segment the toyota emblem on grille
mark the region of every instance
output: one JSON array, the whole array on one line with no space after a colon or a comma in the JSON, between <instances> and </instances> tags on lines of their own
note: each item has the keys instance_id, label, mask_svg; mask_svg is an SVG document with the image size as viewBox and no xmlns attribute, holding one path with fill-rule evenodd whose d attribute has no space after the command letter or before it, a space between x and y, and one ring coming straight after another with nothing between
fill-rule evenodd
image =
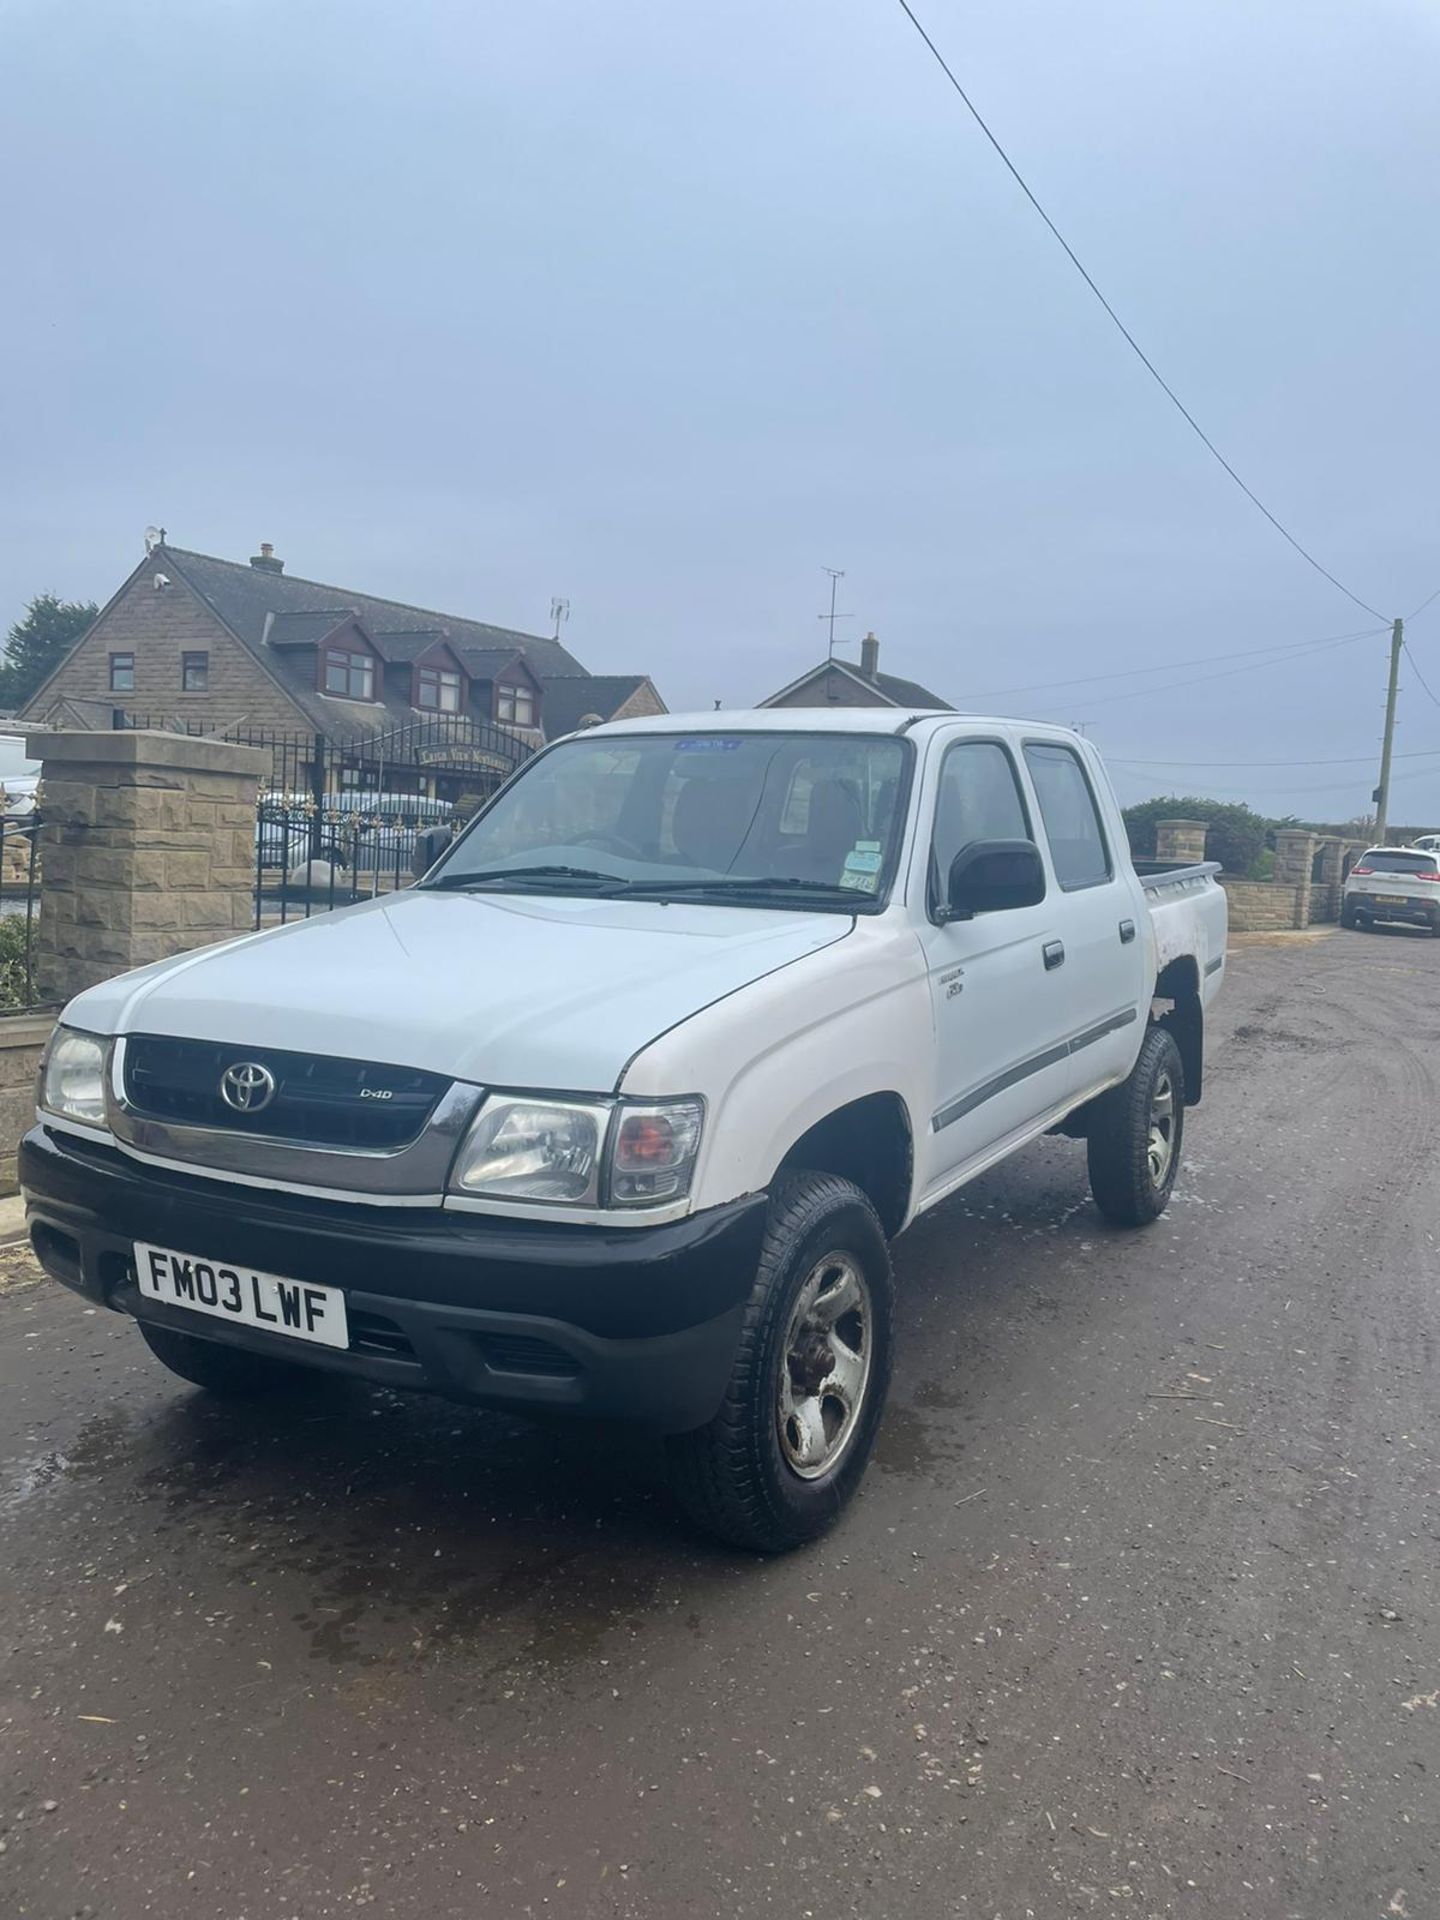
<instances>
[{"instance_id":1,"label":"toyota emblem on grille","mask_svg":"<svg viewBox=\"0 0 1440 1920\"><path fill-rule=\"evenodd\" d=\"M225 1103L235 1111L247 1114L259 1112L269 1105L277 1090L276 1078L267 1067L252 1061L241 1061L233 1064L226 1069L220 1081L220 1094Z\"/></svg>"}]
</instances>

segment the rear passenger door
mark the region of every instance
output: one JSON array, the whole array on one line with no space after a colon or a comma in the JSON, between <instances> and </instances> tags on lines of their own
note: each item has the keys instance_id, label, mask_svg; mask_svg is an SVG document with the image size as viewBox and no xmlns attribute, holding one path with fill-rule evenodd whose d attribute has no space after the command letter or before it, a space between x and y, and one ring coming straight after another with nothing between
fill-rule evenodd
<instances>
[{"instance_id":1,"label":"rear passenger door","mask_svg":"<svg viewBox=\"0 0 1440 1920\"><path fill-rule=\"evenodd\" d=\"M1089 1093L1125 1075L1133 1061L1138 1043L1136 1028L1141 1016L1149 948L1137 916L1144 910L1110 842L1093 782L1078 750L1063 741L1026 740L1023 755L1048 849L1055 882L1062 896L1057 917L1062 951L1056 967L1068 1012L1072 1092Z\"/></svg>"}]
</instances>

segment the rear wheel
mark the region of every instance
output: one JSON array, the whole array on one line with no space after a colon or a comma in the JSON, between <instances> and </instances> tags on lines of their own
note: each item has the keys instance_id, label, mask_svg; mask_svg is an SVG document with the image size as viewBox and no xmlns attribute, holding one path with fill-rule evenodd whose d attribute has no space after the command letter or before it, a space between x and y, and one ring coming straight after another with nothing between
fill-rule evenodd
<instances>
[{"instance_id":1,"label":"rear wheel","mask_svg":"<svg viewBox=\"0 0 1440 1920\"><path fill-rule=\"evenodd\" d=\"M1129 1078L1094 1102L1088 1134L1088 1170L1092 1194L1102 1215L1114 1225L1137 1226L1152 1222L1167 1206L1178 1170L1183 1136L1185 1095L1183 1062L1173 1037L1164 1027L1151 1026Z\"/></svg>"},{"instance_id":2,"label":"rear wheel","mask_svg":"<svg viewBox=\"0 0 1440 1920\"><path fill-rule=\"evenodd\" d=\"M1340 914L1340 924L1342 928L1354 930L1358 927L1360 917L1358 911L1350 900L1342 903Z\"/></svg>"},{"instance_id":3,"label":"rear wheel","mask_svg":"<svg viewBox=\"0 0 1440 1920\"><path fill-rule=\"evenodd\" d=\"M253 1396L293 1390L305 1382L308 1370L270 1357L196 1337L140 1319L136 1322L149 1351L175 1375L211 1392L229 1396Z\"/></svg>"},{"instance_id":4,"label":"rear wheel","mask_svg":"<svg viewBox=\"0 0 1440 1920\"><path fill-rule=\"evenodd\" d=\"M760 1552L782 1552L817 1537L835 1522L863 1478L883 1411L891 1362L892 1283L889 1255L882 1226L868 1198L850 1182L825 1174L796 1173L777 1185L732 1375L720 1410L706 1426L667 1441L674 1492L689 1515L705 1529L734 1545Z\"/></svg>"}]
</instances>

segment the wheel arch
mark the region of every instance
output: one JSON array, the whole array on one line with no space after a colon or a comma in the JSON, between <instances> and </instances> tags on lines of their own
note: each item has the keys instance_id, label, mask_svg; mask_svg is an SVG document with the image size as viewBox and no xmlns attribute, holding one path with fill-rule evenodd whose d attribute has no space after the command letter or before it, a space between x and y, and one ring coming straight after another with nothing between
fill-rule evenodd
<instances>
[{"instance_id":1,"label":"wheel arch","mask_svg":"<svg viewBox=\"0 0 1440 1920\"><path fill-rule=\"evenodd\" d=\"M1204 1064L1204 1012L1198 963L1193 955L1182 955L1171 961L1162 969L1156 981L1153 1005L1157 1022L1172 1034L1180 1053L1185 1079L1186 1106L1199 1105L1203 1090Z\"/></svg>"},{"instance_id":2,"label":"wheel arch","mask_svg":"<svg viewBox=\"0 0 1440 1920\"><path fill-rule=\"evenodd\" d=\"M774 1174L803 1170L832 1174L851 1181L865 1193L875 1207L888 1238L895 1236L909 1216L915 1169L914 1137L908 1106L898 1091L886 1090L863 1095L839 1105L802 1131L780 1158Z\"/></svg>"}]
</instances>

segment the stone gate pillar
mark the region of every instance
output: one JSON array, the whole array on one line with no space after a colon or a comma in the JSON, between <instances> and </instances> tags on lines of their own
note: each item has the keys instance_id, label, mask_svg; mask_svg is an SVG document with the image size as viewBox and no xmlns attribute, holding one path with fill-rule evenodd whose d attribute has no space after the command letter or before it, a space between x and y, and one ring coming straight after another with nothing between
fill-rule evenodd
<instances>
[{"instance_id":1,"label":"stone gate pillar","mask_svg":"<svg viewBox=\"0 0 1440 1920\"><path fill-rule=\"evenodd\" d=\"M1290 886L1296 889L1295 928L1305 928L1311 921L1313 862L1318 835L1301 829L1281 829L1276 832L1276 848L1273 877L1276 884Z\"/></svg>"},{"instance_id":2,"label":"stone gate pillar","mask_svg":"<svg viewBox=\"0 0 1440 1920\"><path fill-rule=\"evenodd\" d=\"M1334 921L1338 919L1343 893L1345 840L1328 836L1319 842L1319 879L1312 896L1312 920Z\"/></svg>"},{"instance_id":3,"label":"stone gate pillar","mask_svg":"<svg viewBox=\"0 0 1440 1920\"><path fill-rule=\"evenodd\" d=\"M1205 846L1208 829L1207 823L1188 820L1166 820L1156 822L1156 860L1172 862L1176 865L1197 864L1205 860Z\"/></svg>"},{"instance_id":4,"label":"stone gate pillar","mask_svg":"<svg viewBox=\"0 0 1440 1920\"><path fill-rule=\"evenodd\" d=\"M35 948L36 985L45 1000L62 1003L76 993L120 972L234 935L254 925L256 790L271 761L263 750L163 731L72 731L31 734L26 751L41 762L39 919Z\"/></svg>"}]
</instances>

